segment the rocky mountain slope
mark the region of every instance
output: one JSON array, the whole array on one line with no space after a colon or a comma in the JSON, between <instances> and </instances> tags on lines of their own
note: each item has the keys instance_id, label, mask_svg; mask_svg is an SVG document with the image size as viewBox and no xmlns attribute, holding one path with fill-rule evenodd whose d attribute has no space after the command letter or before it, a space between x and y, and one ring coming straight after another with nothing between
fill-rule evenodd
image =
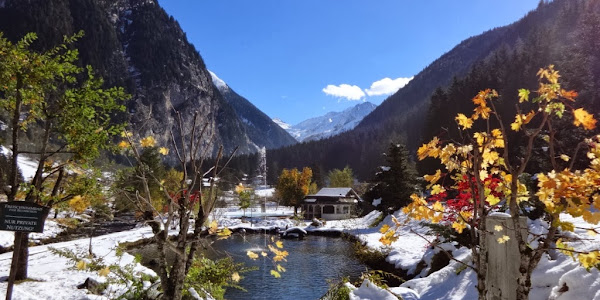
<instances>
[{"instance_id":1,"label":"rocky mountain slope","mask_svg":"<svg viewBox=\"0 0 600 300\"><path fill-rule=\"evenodd\" d=\"M238 94L213 72L209 71L214 85L227 103L232 107L237 115L241 120L246 133L252 142L257 145L263 146L269 149L290 145L296 143L296 140L286 131L280 127L264 113L245 98Z\"/></svg>"},{"instance_id":2,"label":"rocky mountain slope","mask_svg":"<svg viewBox=\"0 0 600 300\"><path fill-rule=\"evenodd\" d=\"M170 133L172 129L178 135L176 111L181 113L185 133L191 130L193 114L197 111L202 117L199 123L207 125L208 133L205 143L212 142L213 148L224 145L226 153L239 146L239 153L251 153L262 147L273 148L291 144L291 139L282 138L270 140L271 134L260 127L250 128L242 121L253 118L252 114L260 114L259 110L251 111L245 116L238 115L233 104L225 100L213 84L211 76L198 52L188 41L179 24L160 7L156 0L26 0L4 0L0 6L0 29L10 40L17 40L28 32L38 32L39 38L33 46L39 49L47 49L61 42L63 35L70 35L82 29L86 35L74 45L79 49L81 63L92 65L99 74L105 78L107 86L124 85L133 98L126 104L129 112L118 117L118 121L128 121L133 131L141 137L152 133L160 146L168 146L171 140Z\"/></svg>"}]
</instances>

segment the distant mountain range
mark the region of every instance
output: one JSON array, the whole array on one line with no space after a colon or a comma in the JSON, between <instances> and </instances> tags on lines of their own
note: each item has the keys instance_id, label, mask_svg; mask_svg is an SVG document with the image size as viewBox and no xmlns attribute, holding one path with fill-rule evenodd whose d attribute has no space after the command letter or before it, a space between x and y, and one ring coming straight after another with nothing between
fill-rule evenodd
<instances>
[{"instance_id":1,"label":"distant mountain range","mask_svg":"<svg viewBox=\"0 0 600 300\"><path fill-rule=\"evenodd\" d=\"M302 142L314 140L318 140L337 135L341 133L355 128L362 120L366 116L374 110L378 106L369 102L363 102L340 112L329 112L322 116L308 119L292 126L279 119L272 120L293 136L297 141Z\"/></svg>"}]
</instances>

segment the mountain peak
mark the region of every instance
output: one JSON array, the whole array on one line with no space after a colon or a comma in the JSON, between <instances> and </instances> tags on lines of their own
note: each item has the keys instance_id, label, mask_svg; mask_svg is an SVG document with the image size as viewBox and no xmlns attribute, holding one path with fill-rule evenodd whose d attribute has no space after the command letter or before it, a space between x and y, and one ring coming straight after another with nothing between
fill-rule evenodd
<instances>
[{"instance_id":1,"label":"mountain peak","mask_svg":"<svg viewBox=\"0 0 600 300\"><path fill-rule=\"evenodd\" d=\"M367 115L377 107L376 105L370 102L362 102L341 112L329 112L322 116L309 119L292 126L278 119L273 119L276 123L287 131L300 142L312 140L317 140L333 136L352 129Z\"/></svg>"},{"instance_id":2,"label":"mountain peak","mask_svg":"<svg viewBox=\"0 0 600 300\"><path fill-rule=\"evenodd\" d=\"M273 121L275 123L283 129L287 130L291 128L291 125L285 122L279 118L274 118Z\"/></svg>"},{"instance_id":3,"label":"mountain peak","mask_svg":"<svg viewBox=\"0 0 600 300\"><path fill-rule=\"evenodd\" d=\"M209 70L208 70L211 76L213 84L221 91L228 90L229 88L225 81L224 81L218 77L215 73Z\"/></svg>"}]
</instances>

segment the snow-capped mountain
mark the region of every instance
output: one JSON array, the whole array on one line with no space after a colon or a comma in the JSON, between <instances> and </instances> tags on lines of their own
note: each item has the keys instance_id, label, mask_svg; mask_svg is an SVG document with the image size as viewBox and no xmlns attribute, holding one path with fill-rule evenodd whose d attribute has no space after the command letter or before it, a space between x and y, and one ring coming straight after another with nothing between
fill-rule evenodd
<instances>
[{"instance_id":1,"label":"snow-capped mountain","mask_svg":"<svg viewBox=\"0 0 600 300\"><path fill-rule=\"evenodd\" d=\"M364 102L352 107L351 107L341 112L330 112L322 116L309 119L292 126L278 119L272 120L285 130L286 130L295 138L301 142L306 141L323 139L353 129L367 115L377 107L374 104L369 102Z\"/></svg>"},{"instance_id":2,"label":"snow-capped mountain","mask_svg":"<svg viewBox=\"0 0 600 300\"><path fill-rule=\"evenodd\" d=\"M273 121L274 122L279 126L285 130L287 130L291 128L293 126L289 124L278 118L274 118Z\"/></svg>"}]
</instances>

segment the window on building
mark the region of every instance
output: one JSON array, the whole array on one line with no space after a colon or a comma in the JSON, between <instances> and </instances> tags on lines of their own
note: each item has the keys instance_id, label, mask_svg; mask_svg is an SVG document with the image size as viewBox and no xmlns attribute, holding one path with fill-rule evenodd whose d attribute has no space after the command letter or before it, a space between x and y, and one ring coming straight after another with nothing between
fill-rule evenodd
<instances>
[{"instance_id":1,"label":"window on building","mask_svg":"<svg viewBox=\"0 0 600 300\"><path fill-rule=\"evenodd\" d=\"M334 206L330 205L325 205L327 206L323 206L323 213L326 214L333 214L335 213L335 209Z\"/></svg>"},{"instance_id":2,"label":"window on building","mask_svg":"<svg viewBox=\"0 0 600 300\"><path fill-rule=\"evenodd\" d=\"M343 206L343 214L349 214L349 206Z\"/></svg>"}]
</instances>

